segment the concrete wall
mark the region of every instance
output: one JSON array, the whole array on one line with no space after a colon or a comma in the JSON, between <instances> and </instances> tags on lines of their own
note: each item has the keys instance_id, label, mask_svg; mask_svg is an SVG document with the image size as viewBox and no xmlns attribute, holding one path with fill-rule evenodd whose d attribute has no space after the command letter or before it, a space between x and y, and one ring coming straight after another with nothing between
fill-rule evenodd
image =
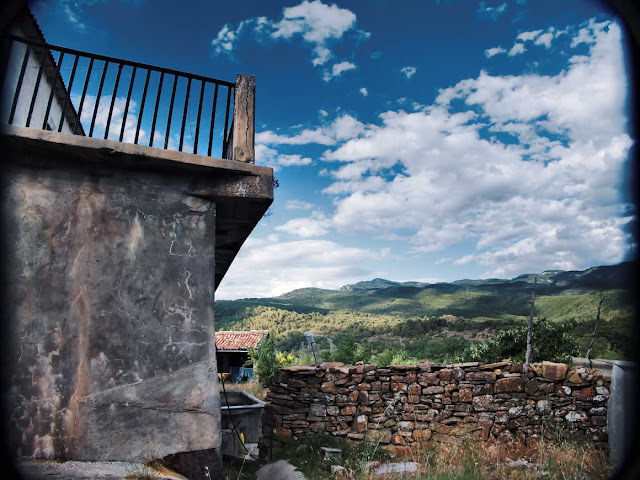
<instances>
[{"instance_id":1,"label":"concrete wall","mask_svg":"<svg viewBox=\"0 0 640 480\"><path fill-rule=\"evenodd\" d=\"M140 461L172 455L176 462L197 468L196 478L204 478L203 461L215 473L221 444L220 413L214 334L214 291L220 277L219 264L226 270L241 244L272 201L272 169L114 142L16 127L4 127L3 136L8 167L2 176L3 232L7 290L3 352L7 361L11 446L16 457L59 459Z\"/></svg>"},{"instance_id":2,"label":"concrete wall","mask_svg":"<svg viewBox=\"0 0 640 480\"><path fill-rule=\"evenodd\" d=\"M639 368L637 363L621 361L609 362L612 369L611 394L607 418L610 450L610 458L614 468L622 467L624 462L632 460L633 449L638 426L637 409L637 393L639 377Z\"/></svg>"},{"instance_id":3,"label":"concrete wall","mask_svg":"<svg viewBox=\"0 0 640 480\"><path fill-rule=\"evenodd\" d=\"M39 154L31 156L31 165L17 165L6 178L4 202L11 262L9 268L12 322L17 356L13 365L13 437L19 455L39 458L110 459L142 460L172 452L219 447L219 403L214 348L213 300L214 296L215 203L183 194L189 179L164 177L150 172L131 172L71 165L65 158ZM197 423L202 431L185 427ZM138 429L124 435L121 429Z\"/></svg>"}]
</instances>

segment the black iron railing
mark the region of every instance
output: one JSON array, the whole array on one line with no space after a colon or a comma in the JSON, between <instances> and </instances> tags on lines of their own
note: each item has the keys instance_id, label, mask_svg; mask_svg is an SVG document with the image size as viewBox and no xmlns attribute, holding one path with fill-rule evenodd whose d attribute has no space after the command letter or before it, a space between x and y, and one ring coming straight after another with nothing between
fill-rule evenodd
<instances>
[{"instance_id":1,"label":"black iron railing","mask_svg":"<svg viewBox=\"0 0 640 480\"><path fill-rule=\"evenodd\" d=\"M6 48L8 61L5 71L5 84L4 95L8 97L8 111L3 113L3 123L76 134L162 148L212 156L214 152L224 158L233 158L233 110L238 80L234 83L171 69L90 53L53 45L33 42L17 36L8 36ZM249 157L253 157L253 138L251 138L251 153ZM253 162L253 158L241 158L238 160ZM253 91L249 101L254 102ZM250 110L253 116L253 104Z\"/></svg>"}]
</instances>

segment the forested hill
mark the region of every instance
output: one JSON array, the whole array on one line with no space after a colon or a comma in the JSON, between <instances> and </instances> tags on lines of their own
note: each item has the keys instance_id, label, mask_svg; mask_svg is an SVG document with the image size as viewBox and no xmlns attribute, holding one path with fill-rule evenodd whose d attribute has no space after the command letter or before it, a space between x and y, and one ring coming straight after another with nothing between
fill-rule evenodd
<instances>
[{"instance_id":1,"label":"forested hill","mask_svg":"<svg viewBox=\"0 0 640 480\"><path fill-rule=\"evenodd\" d=\"M460 344L487 339L501 329L520 325L526 320L534 279L537 275L535 315L553 322L573 322L573 331L582 345L592 330L600 292L604 295L602 310L603 322L597 344L599 357L619 358L628 357L632 306L632 300L627 288L631 283L633 262L625 262L618 265L593 267L583 271L550 271L521 275L512 279L460 280L448 283L396 282L379 278L344 286L339 290L303 288L273 298L255 298L216 302L216 329L268 329L274 334L281 349L294 350L298 348L302 333L313 330L321 341L331 339L335 343L346 334L367 338L374 351L385 344L401 345L409 350L416 334L431 332L430 339L459 337Z\"/></svg>"}]
</instances>

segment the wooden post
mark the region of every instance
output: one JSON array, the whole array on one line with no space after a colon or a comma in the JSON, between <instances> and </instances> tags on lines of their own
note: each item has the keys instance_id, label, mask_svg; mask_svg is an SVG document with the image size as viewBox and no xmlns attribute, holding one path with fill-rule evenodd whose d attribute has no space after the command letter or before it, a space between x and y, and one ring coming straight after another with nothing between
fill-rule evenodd
<instances>
[{"instance_id":1,"label":"wooden post","mask_svg":"<svg viewBox=\"0 0 640 480\"><path fill-rule=\"evenodd\" d=\"M237 75L236 80L234 107L234 114L232 138L232 160L247 163L255 163L255 150L254 146L255 136L255 76L245 75Z\"/></svg>"}]
</instances>

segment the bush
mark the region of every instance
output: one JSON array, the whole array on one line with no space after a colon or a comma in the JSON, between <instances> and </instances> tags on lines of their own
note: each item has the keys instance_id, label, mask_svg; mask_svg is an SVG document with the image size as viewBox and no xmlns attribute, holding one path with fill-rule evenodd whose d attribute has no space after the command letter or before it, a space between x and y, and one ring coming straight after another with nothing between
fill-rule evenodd
<instances>
[{"instance_id":1,"label":"bush","mask_svg":"<svg viewBox=\"0 0 640 480\"><path fill-rule=\"evenodd\" d=\"M275 342L272 335L260 341L255 349L249 349L249 360L246 364L253 364L254 371L259 383L266 387L271 384L276 370L281 367L293 365L295 362L295 356L290 353L277 352L275 348Z\"/></svg>"},{"instance_id":2,"label":"bush","mask_svg":"<svg viewBox=\"0 0 640 480\"><path fill-rule=\"evenodd\" d=\"M406 352L402 351L387 349L377 356L375 363L380 367L385 367L391 365L416 364L420 361L415 358L408 356Z\"/></svg>"},{"instance_id":3,"label":"bush","mask_svg":"<svg viewBox=\"0 0 640 480\"><path fill-rule=\"evenodd\" d=\"M361 343L357 343L355 337L350 334L345 334L337 343L334 352L329 349L325 349L323 352L323 356L327 362L328 361L341 362L348 365L353 365L359 361L367 362L372 355L372 349L370 344L365 342Z\"/></svg>"},{"instance_id":4,"label":"bush","mask_svg":"<svg viewBox=\"0 0 640 480\"><path fill-rule=\"evenodd\" d=\"M561 323L550 323L544 317L533 321L532 344L532 362L547 360L567 363L571 361L571 357L578 354L578 343L569 333L575 326L573 322ZM494 338L484 343L472 344L462 355L464 361L472 361L495 362L507 358L517 361L524 361L526 352L527 325L523 325L512 329L502 331Z\"/></svg>"}]
</instances>

